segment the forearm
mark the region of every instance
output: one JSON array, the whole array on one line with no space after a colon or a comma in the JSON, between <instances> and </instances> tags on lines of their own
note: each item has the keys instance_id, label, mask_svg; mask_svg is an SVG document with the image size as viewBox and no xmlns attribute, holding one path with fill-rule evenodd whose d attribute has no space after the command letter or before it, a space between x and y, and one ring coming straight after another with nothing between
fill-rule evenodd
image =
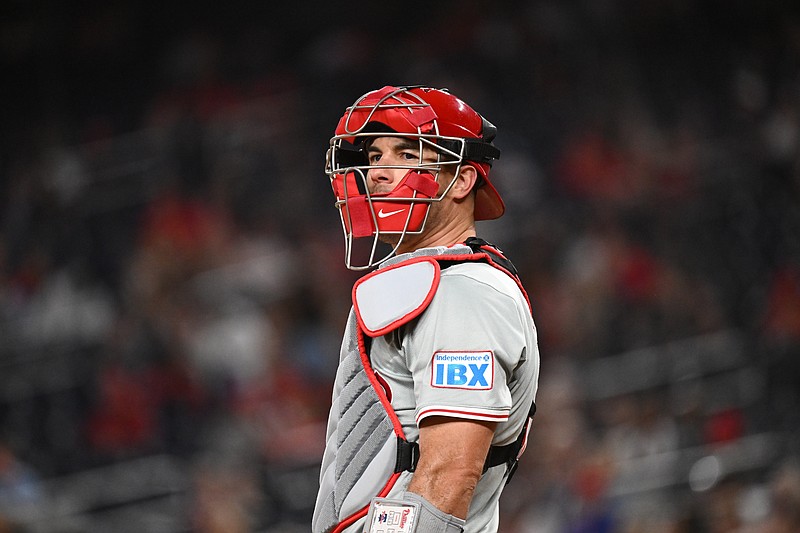
<instances>
[{"instance_id":1,"label":"forearm","mask_svg":"<svg viewBox=\"0 0 800 533\"><path fill-rule=\"evenodd\" d=\"M421 428L420 439L420 459L407 490L425 498L440 510L459 518L465 519L477 484L482 474L484 461L494 432L494 424L462 420L439 419L429 421Z\"/></svg>"},{"instance_id":2,"label":"forearm","mask_svg":"<svg viewBox=\"0 0 800 533\"><path fill-rule=\"evenodd\" d=\"M466 519L467 514L479 476L476 477L470 469L452 467L451 469L442 468L441 465L426 467L421 459L407 490L425 498L440 510L459 518Z\"/></svg>"}]
</instances>

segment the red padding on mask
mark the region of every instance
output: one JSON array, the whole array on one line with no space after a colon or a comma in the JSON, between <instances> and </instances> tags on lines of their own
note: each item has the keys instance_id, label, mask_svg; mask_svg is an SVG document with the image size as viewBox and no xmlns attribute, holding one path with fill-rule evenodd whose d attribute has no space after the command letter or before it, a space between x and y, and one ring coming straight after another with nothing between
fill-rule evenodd
<instances>
[{"instance_id":1,"label":"red padding on mask","mask_svg":"<svg viewBox=\"0 0 800 533\"><path fill-rule=\"evenodd\" d=\"M347 199L346 204L345 224L348 226L354 237L366 237L373 234L373 226L372 215L365 196L355 196Z\"/></svg>"},{"instance_id":2,"label":"red padding on mask","mask_svg":"<svg viewBox=\"0 0 800 533\"><path fill-rule=\"evenodd\" d=\"M406 116L408 120L413 126L418 128L425 124L432 122L437 116L432 107L427 106L420 108L414 108L410 109Z\"/></svg>"},{"instance_id":3,"label":"red padding on mask","mask_svg":"<svg viewBox=\"0 0 800 533\"><path fill-rule=\"evenodd\" d=\"M430 173L426 173L422 174L412 171L404 179L403 184L408 186L428 198L432 198L436 196L438 192L439 186Z\"/></svg>"},{"instance_id":4,"label":"red padding on mask","mask_svg":"<svg viewBox=\"0 0 800 533\"><path fill-rule=\"evenodd\" d=\"M336 198L340 200L345 198L346 196L354 196L359 194L356 178L354 172L349 172L345 175L341 174L335 174L332 183L333 190ZM347 195L345 193L347 191Z\"/></svg>"}]
</instances>

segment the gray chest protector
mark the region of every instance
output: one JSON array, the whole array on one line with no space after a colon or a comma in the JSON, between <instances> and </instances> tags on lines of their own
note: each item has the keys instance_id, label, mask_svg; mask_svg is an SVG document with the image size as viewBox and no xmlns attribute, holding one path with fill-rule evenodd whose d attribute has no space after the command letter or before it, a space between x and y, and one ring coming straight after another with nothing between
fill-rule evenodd
<instances>
[{"instance_id":1,"label":"gray chest protector","mask_svg":"<svg viewBox=\"0 0 800 533\"><path fill-rule=\"evenodd\" d=\"M312 523L313 533L340 532L367 515L371 498L388 495L403 471L414 471L418 457L418 445L407 441L401 424L370 363L368 347L372 338L388 333L420 315L431 301L437 289L441 269L451 264L468 261L484 261L504 271L517 280L513 267L501 254L481 240L472 238L465 244L447 248L426 249L404 257L402 261L389 261L380 269L360 279L353 288L353 308L350 313L340 354L340 361L334 385L333 403L329 415L326 448L320 476L320 486ZM508 446L492 447L485 468L504 464L513 472L528 429L527 423L518 441Z\"/></svg>"}]
</instances>

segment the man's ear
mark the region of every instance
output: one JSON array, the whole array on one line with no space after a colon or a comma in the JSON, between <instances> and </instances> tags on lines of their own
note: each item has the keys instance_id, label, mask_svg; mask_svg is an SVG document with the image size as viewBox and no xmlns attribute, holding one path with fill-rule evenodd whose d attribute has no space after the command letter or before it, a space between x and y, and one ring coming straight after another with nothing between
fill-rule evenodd
<instances>
[{"instance_id":1,"label":"man's ear","mask_svg":"<svg viewBox=\"0 0 800 533\"><path fill-rule=\"evenodd\" d=\"M450 191L455 199L464 199L475 187L478 180L478 170L473 166L465 163L461 168Z\"/></svg>"}]
</instances>

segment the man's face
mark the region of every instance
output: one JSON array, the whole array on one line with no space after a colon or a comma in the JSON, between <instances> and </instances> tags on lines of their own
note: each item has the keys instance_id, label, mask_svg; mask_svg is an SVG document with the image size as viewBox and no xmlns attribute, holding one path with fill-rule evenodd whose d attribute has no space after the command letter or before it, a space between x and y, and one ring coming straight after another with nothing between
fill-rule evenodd
<instances>
[{"instance_id":1,"label":"man's face","mask_svg":"<svg viewBox=\"0 0 800 533\"><path fill-rule=\"evenodd\" d=\"M376 168L369 171L367 178L367 186L371 194L384 194L392 191L409 171L408 167L417 166L421 164L435 164L438 160L436 151L429 147L423 148L422 158L420 158L420 141L399 137L379 137L371 142L367 150L369 165L374 166L403 166L407 168ZM438 176L438 168L431 168L431 172L434 176Z\"/></svg>"}]
</instances>

